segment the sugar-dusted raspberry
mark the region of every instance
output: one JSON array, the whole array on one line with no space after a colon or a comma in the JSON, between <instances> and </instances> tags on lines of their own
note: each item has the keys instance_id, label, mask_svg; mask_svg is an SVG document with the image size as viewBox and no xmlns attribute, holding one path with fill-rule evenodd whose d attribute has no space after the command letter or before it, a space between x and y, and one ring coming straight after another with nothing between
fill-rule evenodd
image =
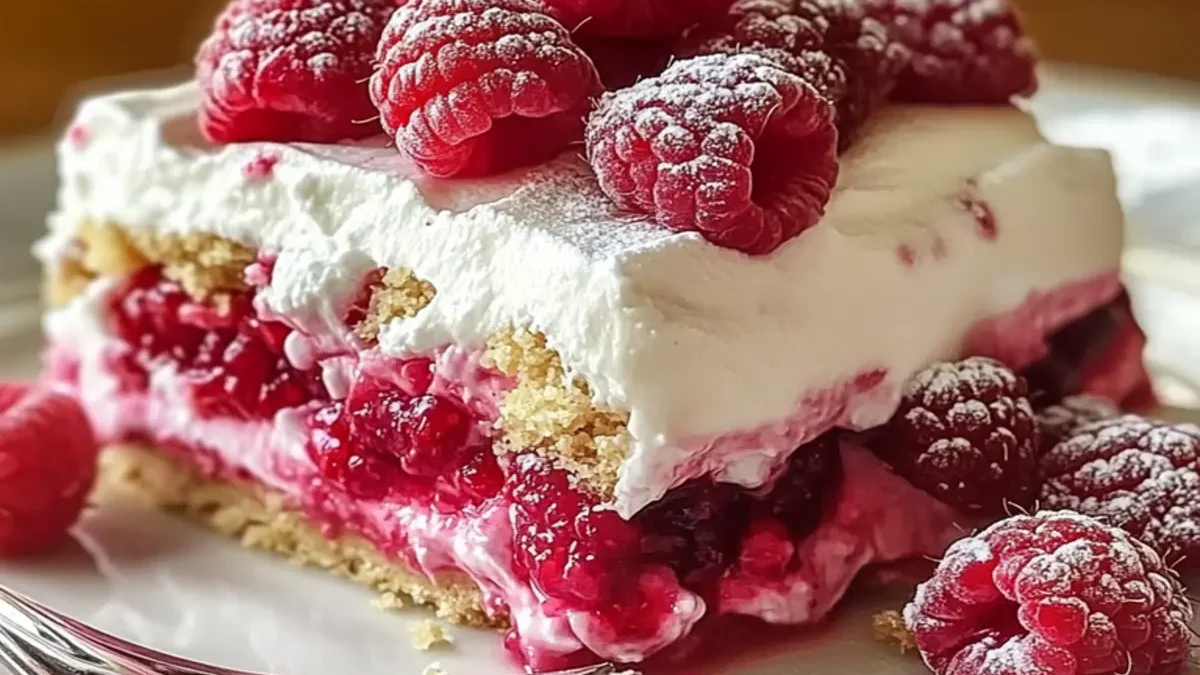
<instances>
[{"instance_id":1,"label":"sugar-dusted raspberry","mask_svg":"<svg viewBox=\"0 0 1200 675\"><path fill-rule=\"evenodd\" d=\"M1189 655L1189 625L1194 612L1179 581L1155 551L1120 529L1072 512L1045 512L1032 516L1015 516L951 546L931 579L920 586L903 615L924 660L937 675L1169 675L1180 672Z\"/></svg>"},{"instance_id":2,"label":"sugar-dusted raspberry","mask_svg":"<svg viewBox=\"0 0 1200 675\"><path fill-rule=\"evenodd\" d=\"M676 36L685 29L697 23L717 16L726 9L732 0L543 0L551 14L574 32L592 36L623 37L653 37Z\"/></svg>"},{"instance_id":3,"label":"sugar-dusted raspberry","mask_svg":"<svg viewBox=\"0 0 1200 675\"><path fill-rule=\"evenodd\" d=\"M872 449L914 484L943 501L969 513L1003 515L1013 507L1028 507L1037 493L1037 422L1026 396L1025 381L999 362L977 356L953 363L937 363L920 372L906 384L901 403L893 418L870 438Z\"/></svg>"},{"instance_id":4,"label":"sugar-dusted raspberry","mask_svg":"<svg viewBox=\"0 0 1200 675\"><path fill-rule=\"evenodd\" d=\"M378 67L370 80L370 92L387 132L394 137L397 147L428 173L438 176L485 174L549 159L582 138L583 122L592 95L599 91L599 78L594 66L561 24L543 12L536 0L411 0L397 9L378 44Z\"/></svg>"},{"instance_id":5,"label":"sugar-dusted raspberry","mask_svg":"<svg viewBox=\"0 0 1200 675\"><path fill-rule=\"evenodd\" d=\"M1098 421L1119 417L1120 412L1116 405L1107 399L1090 395L1068 396L1060 402L1037 411L1040 440L1040 449L1043 454L1050 451L1054 446L1072 436L1083 427Z\"/></svg>"},{"instance_id":6,"label":"sugar-dusted raspberry","mask_svg":"<svg viewBox=\"0 0 1200 675\"><path fill-rule=\"evenodd\" d=\"M694 27L680 43L677 52L683 56L718 53L730 54L751 52L772 58L802 77L836 105L841 147L846 148L869 115L887 99L900 72L908 63L908 50L892 39L884 25L867 15L859 3L849 0L737 0L722 18Z\"/></svg>"},{"instance_id":7,"label":"sugar-dusted raspberry","mask_svg":"<svg viewBox=\"0 0 1200 675\"><path fill-rule=\"evenodd\" d=\"M0 555L18 555L42 552L57 543L79 516L95 478L98 447L84 412L73 397L57 391L3 383L0 387Z\"/></svg>"},{"instance_id":8,"label":"sugar-dusted raspberry","mask_svg":"<svg viewBox=\"0 0 1200 675\"><path fill-rule=\"evenodd\" d=\"M1086 425L1043 455L1041 465L1044 476L1041 498L1045 507L1075 510L1127 530L1147 543L1173 563L1182 559L1184 568L1200 571L1200 428L1189 424L1174 425L1128 415Z\"/></svg>"},{"instance_id":9,"label":"sugar-dusted raspberry","mask_svg":"<svg viewBox=\"0 0 1200 675\"><path fill-rule=\"evenodd\" d=\"M679 232L695 231L717 245L753 254L767 254L816 223L823 214L838 173L833 108L811 85L764 57L750 54L700 56L676 62L660 76L604 96L587 124L588 156L605 193L622 208L653 215L662 225Z\"/></svg>"},{"instance_id":10,"label":"sugar-dusted raspberry","mask_svg":"<svg viewBox=\"0 0 1200 675\"><path fill-rule=\"evenodd\" d=\"M267 140L328 142L380 133L378 124L366 123L376 115L364 83L373 70L375 46L397 3L393 0L233 0L217 19L214 31L201 46L196 58L197 74L204 95L199 123L207 137L216 142Z\"/></svg>"},{"instance_id":11,"label":"sugar-dusted raspberry","mask_svg":"<svg viewBox=\"0 0 1200 675\"><path fill-rule=\"evenodd\" d=\"M897 95L908 100L944 103L1004 103L1015 95L1030 95L1037 89L1036 60L1032 41L1025 36L1017 16L1006 0L862 0L870 13L890 28L893 35L912 51L910 67L901 75Z\"/></svg>"}]
</instances>

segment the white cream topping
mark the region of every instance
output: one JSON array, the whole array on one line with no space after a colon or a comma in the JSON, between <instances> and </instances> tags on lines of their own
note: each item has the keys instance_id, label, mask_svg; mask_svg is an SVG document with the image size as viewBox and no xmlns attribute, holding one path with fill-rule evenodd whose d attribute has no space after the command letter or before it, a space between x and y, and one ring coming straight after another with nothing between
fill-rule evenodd
<instances>
[{"instance_id":1,"label":"white cream topping","mask_svg":"<svg viewBox=\"0 0 1200 675\"><path fill-rule=\"evenodd\" d=\"M418 317L392 322L381 333L381 348L392 355L426 352L450 343L472 345L509 324L525 325L544 332L572 374L586 377L598 403L630 411L631 455L623 465L615 497L619 512L629 515L683 479L721 435L789 420L803 407L805 396L876 368L886 372L885 392L934 359L954 356L971 324L1017 307L1031 293L1117 269L1122 240L1122 218L1108 156L1099 151L1057 147L1044 140L1030 116L1010 108L889 108L842 159L841 178L823 221L770 256L753 259L612 211L582 163L573 154L539 168L481 181L436 181L415 176L402 157L378 141L343 147L260 143L213 148L201 141L195 127L196 89L189 84L173 89L112 95L87 102L76 120L87 128L88 143L61 145L63 181L52 241L89 218L162 232L212 232L280 255L264 301L302 326L329 326L359 274L372 265L407 267L436 287L436 298ZM994 241L983 236L962 200L966 194L987 202L998 224ZM838 424L877 425L892 411L887 402L845 414ZM247 177L242 168L264 151L281 157L270 178ZM765 464L746 462L726 479L754 482L764 480Z\"/></svg>"}]
</instances>

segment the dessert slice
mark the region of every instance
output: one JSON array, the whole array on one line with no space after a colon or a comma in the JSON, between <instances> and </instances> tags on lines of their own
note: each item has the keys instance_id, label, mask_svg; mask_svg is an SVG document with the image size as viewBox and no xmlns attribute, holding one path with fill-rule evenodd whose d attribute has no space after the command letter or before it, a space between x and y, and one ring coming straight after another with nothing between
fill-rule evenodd
<instances>
[{"instance_id":1,"label":"dessert slice","mask_svg":"<svg viewBox=\"0 0 1200 675\"><path fill-rule=\"evenodd\" d=\"M512 650L536 669L601 659L635 663L683 641L702 622L733 614L798 625L824 617L863 568L940 553L962 526L990 516L987 508L923 479L920 447L906 456L887 450L921 391L940 391L930 364L980 355L1001 386L971 389L961 404L1029 408L1085 391L1123 402L1149 397L1141 341L1118 277L1123 225L1108 158L1103 152L1054 146L1015 106L882 104L884 94L835 86L861 59L825 60L821 88L794 69L817 58L761 43L753 54L724 56L723 39L701 40L662 75L602 98L589 124L590 163L571 151L506 173L465 178L510 162L514 128L526 133L548 117L550 144L569 133L581 89L514 107L463 108L452 130L441 106L465 100L401 76L422 54L394 47L458 20L486 50L505 42L504 12L536 13L517 0L455 14L441 1L406 4L379 33L382 60L372 91L393 136L332 143L309 127L341 112L303 105L314 90L281 80L296 96L269 100L270 88L230 89L203 67L200 83L108 95L83 104L61 148L62 191L41 255L48 269L50 372L75 390L108 450L105 478L262 547L370 584L390 603L410 598L455 621L509 627ZM221 64L238 21L258 21L236 2L202 57ZM836 153L846 120L875 111L852 145ZM569 34L540 14L516 25L540 25L570 55ZM1029 455L1037 429L1002 421ZM553 85L560 73L535 60L526 75ZM888 43L888 32L859 13L854 24ZM871 72L886 80L899 72L882 57ZM1012 498L1037 494L1037 485L1018 484Z\"/></svg>"},{"instance_id":2,"label":"dessert slice","mask_svg":"<svg viewBox=\"0 0 1200 675\"><path fill-rule=\"evenodd\" d=\"M770 258L754 259L623 217L599 193L584 164L572 156L512 175L466 183L428 182L380 145L207 145L195 131L196 87L112 95L85 103L75 123L91 131L88 143L62 145L63 188L51 235L42 246L57 307L46 318L54 370L75 383L100 435L126 451L111 458L124 479L255 544L274 548L439 607L442 614L475 622L512 622L526 649L636 660L683 636L701 616L733 611L791 623L819 619L863 565L938 552L956 515L831 428L866 429L888 422L907 379L933 361L973 354L992 356L1025 373L1047 400L1089 389L1121 401L1144 388L1139 339L1117 280L1122 221L1104 153L1050 146L1024 114L1013 109L890 108L842 162L842 177L823 221ZM620 598L631 592L644 607L632 626Z\"/></svg>"}]
</instances>

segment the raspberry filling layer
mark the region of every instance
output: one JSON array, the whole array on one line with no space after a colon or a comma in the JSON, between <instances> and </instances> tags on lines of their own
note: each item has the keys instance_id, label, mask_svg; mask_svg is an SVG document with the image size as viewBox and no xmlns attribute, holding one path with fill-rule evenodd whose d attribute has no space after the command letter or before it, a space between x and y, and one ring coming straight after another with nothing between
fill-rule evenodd
<instances>
[{"instance_id":1,"label":"raspberry filling layer","mask_svg":"<svg viewBox=\"0 0 1200 675\"><path fill-rule=\"evenodd\" d=\"M150 439L212 476L253 480L279 491L331 532L350 531L433 578L447 571L464 572L481 587L489 613L511 617L510 648L534 668L564 667L601 658L635 663L681 640L704 617L743 613L776 623L807 623L824 617L863 566L940 553L966 519L892 473L848 434L831 431L796 449L768 483L753 489L703 478L689 481L626 521L566 473L536 454L496 454L493 447L498 400L512 382L480 364L478 351L451 346L431 355L400 360L354 349L297 364L287 345L308 336L256 312L252 290L197 302L153 266L137 273L103 298L100 319L107 336L88 347L56 345L52 371L72 378L103 439ZM1045 355L1025 372L1046 400L1092 388L1120 399L1144 394L1147 381L1140 365L1141 337L1123 296L1063 328L1050 339Z\"/></svg>"}]
</instances>

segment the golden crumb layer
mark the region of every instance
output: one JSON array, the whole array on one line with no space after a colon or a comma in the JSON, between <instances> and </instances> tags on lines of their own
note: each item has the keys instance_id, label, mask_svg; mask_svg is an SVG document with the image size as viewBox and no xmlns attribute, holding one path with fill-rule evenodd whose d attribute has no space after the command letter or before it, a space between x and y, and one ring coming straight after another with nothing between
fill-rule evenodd
<instances>
[{"instance_id":1,"label":"golden crumb layer","mask_svg":"<svg viewBox=\"0 0 1200 675\"><path fill-rule=\"evenodd\" d=\"M501 628L507 626L506 620L487 617L479 588L462 574L448 574L433 581L399 561L386 557L367 542L352 535L329 541L300 513L285 506L281 496L254 484L210 479L144 445L116 444L104 449L99 492L112 491L133 494L161 508L181 514L227 536L237 538L245 546L283 555L293 562L322 569L367 586L380 593L376 604L385 608L399 608L409 602L434 608L438 617L454 623Z\"/></svg>"},{"instance_id":2,"label":"golden crumb layer","mask_svg":"<svg viewBox=\"0 0 1200 675\"><path fill-rule=\"evenodd\" d=\"M199 299L208 299L245 288L244 269L255 260L256 252L243 244L209 234L150 234L127 229L108 223L85 221L80 224L71 255L47 273L46 299L55 307L64 304L81 291L93 278L124 275L151 263L162 264L164 276L178 282L185 291Z\"/></svg>"},{"instance_id":3,"label":"golden crumb layer","mask_svg":"<svg viewBox=\"0 0 1200 675\"><path fill-rule=\"evenodd\" d=\"M84 220L80 225L71 251L55 265L48 267L45 271L44 295L47 303L53 307L63 306L80 293L97 277L118 276L140 268L148 262L135 246L123 229L112 225Z\"/></svg>"},{"instance_id":4,"label":"golden crumb layer","mask_svg":"<svg viewBox=\"0 0 1200 675\"><path fill-rule=\"evenodd\" d=\"M629 440L627 429L628 415L594 405L586 381L567 378L559 354L547 346L544 334L523 329L510 329L493 336L487 343L486 361L508 376L515 378L517 385L502 399L500 425L505 431L501 449L511 452L532 449L549 458L606 497L610 496L616 483L619 466L627 455Z\"/></svg>"},{"instance_id":5,"label":"golden crumb layer","mask_svg":"<svg viewBox=\"0 0 1200 675\"><path fill-rule=\"evenodd\" d=\"M412 637L412 643L415 648L421 651L428 651L436 647L446 647L454 644L453 635L449 633L445 626L433 619L424 619L419 621L410 622L408 627Z\"/></svg>"},{"instance_id":6,"label":"golden crumb layer","mask_svg":"<svg viewBox=\"0 0 1200 675\"><path fill-rule=\"evenodd\" d=\"M548 347L543 333L518 328L504 331L489 339L484 360L515 380L517 386L502 397L498 452L535 451L551 459L597 493L608 498L615 487L619 466L627 456L630 443L627 428L628 414L594 405L586 381L568 378L558 353ZM162 264L166 275L179 282L189 294L220 306L225 293L244 288L244 268L255 260L257 252L242 244L208 234L185 235L151 235L104 223L84 222L79 229L74 253L47 273L46 299L54 306L62 305L98 277L123 275L151 263ZM354 329L369 344L375 341L383 324L417 315L437 295L433 285L404 269L391 269L374 284L365 316Z\"/></svg>"},{"instance_id":7,"label":"golden crumb layer","mask_svg":"<svg viewBox=\"0 0 1200 675\"><path fill-rule=\"evenodd\" d=\"M372 288L367 314L354 330L369 343L376 343L379 332L383 325L395 319L410 318L415 316L433 300L436 290L432 284L419 278L407 269L391 269Z\"/></svg>"},{"instance_id":8,"label":"golden crumb layer","mask_svg":"<svg viewBox=\"0 0 1200 675\"><path fill-rule=\"evenodd\" d=\"M890 644L898 648L901 654L916 650L916 643L913 634L909 631L901 613L893 609L876 614L873 618L873 626L876 639Z\"/></svg>"},{"instance_id":9,"label":"golden crumb layer","mask_svg":"<svg viewBox=\"0 0 1200 675\"><path fill-rule=\"evenodd\" d=\"M245 268L255 261L257 252L243 244L210 234L199 233L179 234L151 234L131 230L131 240L146 259L162 265L164 274L168 278L178 282L188 294L198 299L204 299L226 292L235 292L246 289Z\"/></svg>"}]
</instances>

